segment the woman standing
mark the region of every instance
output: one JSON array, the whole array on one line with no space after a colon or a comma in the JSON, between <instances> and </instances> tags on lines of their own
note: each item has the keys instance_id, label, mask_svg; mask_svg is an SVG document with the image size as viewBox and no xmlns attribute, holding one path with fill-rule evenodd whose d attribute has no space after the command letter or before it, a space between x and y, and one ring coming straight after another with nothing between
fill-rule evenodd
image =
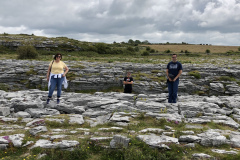
<instances>
[{"instance_id":1,"label":"woman standing","mask_svg":"<svg viewBox=\"0 0 240 160\"><path fill-rule=\"evenodd\" d=\"M62 84L64 84L64 88L67 88L67 84L66 75L69 70L65 63L61 61L62 57L63 56L59 53L58 53L54 56L54 60L51 62L50 62L47 75L48 86L49 92L47 102L48 105L52 97L52 95L57 85L57 104L61 103L60 102L60 99L62 87ZM65 69L65 73L64 71Z\"/></svg>"}]
</instances>

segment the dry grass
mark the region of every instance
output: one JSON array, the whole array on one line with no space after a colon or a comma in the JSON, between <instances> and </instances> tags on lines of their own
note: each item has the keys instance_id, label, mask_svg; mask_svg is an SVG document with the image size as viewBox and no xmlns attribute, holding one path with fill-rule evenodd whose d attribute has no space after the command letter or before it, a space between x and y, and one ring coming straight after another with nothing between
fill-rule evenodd
<instances>
[{"instance_id":1,"label":"dry grass","mask_svg":"<svg viewBox=\"0 0 240 160\"><path fill-rule=\"evenodd\" d=\"M144 46L149 46L151 48L157 50L155 51L163 52L167 50L169 50L173 52L177 52L177 53L182 51L185 52L185 50L190 51L188 52L199 53L205 53L208 48L211 52L212 53L226 53L226 52L231 50L234 51L238 51L239 46L226 46L208 45L141 45Z\"/></svg>"}]
</instances>

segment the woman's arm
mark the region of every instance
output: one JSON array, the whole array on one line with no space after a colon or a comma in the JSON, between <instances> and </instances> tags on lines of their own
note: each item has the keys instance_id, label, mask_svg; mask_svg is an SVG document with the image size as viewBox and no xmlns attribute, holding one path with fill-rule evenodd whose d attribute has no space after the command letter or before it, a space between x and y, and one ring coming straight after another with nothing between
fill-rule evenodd
<instances>
[{"instance_id":1,"label":"woman's arm","mask_svg":"<svg viewBox=\"0 0 240 160\"><path fill-rule=\"evenodd\" d=\"M67 66L63 69L65 69L65 71L63 75L63 77L65 77L69 70Z\"/></svg>"},{"instance_id":2,"label":"woman's arm","mask_svg":"<svg viewBox=\"0 0 240 160\"><path fill-rule=\"evenodd\" d=\"M49 66L47 74L47 81L49 81L49 77L51 68L51 66Z\"/></svg>"}]
</instances>

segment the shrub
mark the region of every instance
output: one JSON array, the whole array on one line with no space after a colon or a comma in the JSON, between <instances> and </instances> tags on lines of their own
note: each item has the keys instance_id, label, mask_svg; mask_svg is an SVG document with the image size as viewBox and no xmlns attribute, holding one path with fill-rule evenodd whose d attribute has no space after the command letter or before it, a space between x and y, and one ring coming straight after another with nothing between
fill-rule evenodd
<instances>
[{"instance_id":1,"label":"shrub","mask_svg":"<svg viewBox=\"0 0 240 160\"><path fill-rule=\"evenodd\" d=\"M34 47L32 46L19 46L17 50L18 58L19 59L36 59L38 57L38 53Z\"/></svg>"},{"instance_id":2,"label":"shrub","mask_svg":"<svg viewBox=\"0 0 240 160\"><path fill-rule=\"evenodd\" d=\"M97 52L100 54L106 54L106 48L107 48L106 44L102 43L98 43L96 44Z\"/></svg>"},{"instance_id":3,"label":"shrub","mask_svg":"<svg viewBox=\"0 0 240 160\"><path fill-rule=\"evenodd\" d=\"M150 53L154 53L155 51L156 50L152 49L151 48Z\"/></svg>"},{"instance_id":4,"label":"shrub","mask_svg":"<svg viewBox=\"0 0 240 160\"><path fill-rule=\"evenodd\" d=\"M90 51L97 52L97 48L94 46L89 46L87 49L87 51Z\"/></svg>"},{"instance_id":5,"label":"shrub","mask_svg":"<svg viewBox=\"0 0 240 160\"><path fill-rule=\"evenodd\" d=\"M207 48L205 52L207 53L210 53L210 50L208 49Z\"/></svg>"},{"instance_id":6,"label":"shrub","mask_svg":"<svg viewBox=\"0 0 240 160\"><path fill-rule=\"evenodd\" d=\"M146 48L147 51L150 51L151 48L148 46Z\"/></svg>"},{"instance_id":7,"label":"shrub","mask_svg":"<svg viewBox=\"0 0 240 160\"><path fill-rule=\"evenodd\" d=\"M134 48L129 46L128 48L127 46L127 50L131 52L134 52L135 51Z\"/></svg>"},{"instance_id":8,"label":"shrub","mask_svg":"<svg viewBox=\"0 0 240 160\"><path fill-rule=\"evenodd\" d=\"M169 49L164 52L166 53L170 53L171 51Z\"/></svg>"},{"instance_id":9,"label":"shrub","mask_svg":"<svg viewBox=\"0 0 240 160\"><path fill-rule=\"evenodd\" d=\"M200 73L198 72L200 71L192 71L188 72L188 75L193 76L198 79L202 78L201 77Z\"/></svg>"},{"instance_id":10,"label":"shrub","mask_svg":"<svg viewBox=\"0 0 240 160\"><path fill-rule=\"evenodd\" d=\"M134 49L137 53L139 51L139 47L135 47Z\"/></svg>"},{"instance_id":11,"label":"shrub","mask_svg":"<svg viewBox=\"0 0 240 160\"><path fill-rule=\"evenodd\" d=\"M1 45L0 48L0 54L4 54L9 53L10 49L6 47Z\"/></svg>"},{"instance_id":12,"label":"shrub","mask_svg":"<svg viewBox=\"0 0 240 160\"><path fill-rule=\"evenodd\" d=\"M238 51L240 51L240 47L239 46Z\"/></svg>"},{"instance_id":13,"label":"shrub","mask_svg":"<svg viewBox=\"0 0 240 160\"><path fill-rule=\"evenodd\" d=\"M148 51L144 51L142 54L142 56L149 56L149 52Z\"/></svg>"},{"instance_id":14,"label":"shrub","mask_svg":"<svg viewBox=\"0 0 240 160\"><path fill-rule=\"evenodd\" d=\"M237 80L233 77L225 76L219 76L221 77L216 77L215 80L220 81L235 81Z\"/></svg>"}]
</instances>

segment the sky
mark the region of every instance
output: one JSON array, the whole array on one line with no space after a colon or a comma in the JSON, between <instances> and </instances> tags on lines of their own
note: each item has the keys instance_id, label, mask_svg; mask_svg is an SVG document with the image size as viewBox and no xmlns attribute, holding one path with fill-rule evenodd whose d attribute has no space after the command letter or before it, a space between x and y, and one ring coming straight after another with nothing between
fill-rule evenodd
<instances>
[{"instance_id":1,"label":"sky","mask_svg":"<svg viewBox=\"0 0 240 160\"><path fill-rule=\"evenodd\" d=\"M81 41L113 43L114 42L128 42L129 39L143 41L147 40L151 43L180 43L184 42L192 44L203 44L240 46L240 0L0 0L0 33L17 34L21 33L28 34L33 34L37 36L58 37L66 37L76 39Z\"/></svg>"}]
</instances>

